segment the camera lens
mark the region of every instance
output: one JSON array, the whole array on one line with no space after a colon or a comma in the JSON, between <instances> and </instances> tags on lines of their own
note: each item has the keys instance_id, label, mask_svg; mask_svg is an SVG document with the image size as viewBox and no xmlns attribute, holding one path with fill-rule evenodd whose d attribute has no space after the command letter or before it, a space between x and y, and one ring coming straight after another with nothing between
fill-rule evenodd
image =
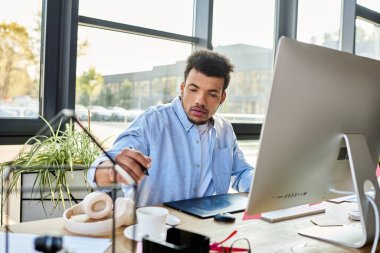
<instances>
[{"instance_id":1,"label":"camera lens","mask_svg":"<svg viewBox=\"0 0 380 253\"><path fill-rule=\"evenodd\" d=\"M35 250L42 252L49 253L54 253L61 250L62 248L63 241L62 237L56 236L40 236L42 237L37 237L34 242L35 246Z\"/></svg>"}]
</instances>

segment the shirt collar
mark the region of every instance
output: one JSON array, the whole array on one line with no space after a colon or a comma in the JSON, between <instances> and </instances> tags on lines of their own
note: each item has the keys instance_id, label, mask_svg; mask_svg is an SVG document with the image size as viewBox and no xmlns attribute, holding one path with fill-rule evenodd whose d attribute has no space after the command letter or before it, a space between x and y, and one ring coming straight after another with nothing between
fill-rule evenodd
<instances>
[{"instance_id":1,"label":"shirt collar","mask_svg":"<svg viewBox=\"0 0 380 253\"><path fill-rule=\"evenodd\" d=\"M191 122L190 122L184 109L180 98L178 95L172 102L173 107L175 112L179 119L182 125L185 129L187 131L188 131L195 125ZM212 125L214 125L215 122L213 118L209 118L211 119L209 120Z\"/></svg>"}]
</instances>

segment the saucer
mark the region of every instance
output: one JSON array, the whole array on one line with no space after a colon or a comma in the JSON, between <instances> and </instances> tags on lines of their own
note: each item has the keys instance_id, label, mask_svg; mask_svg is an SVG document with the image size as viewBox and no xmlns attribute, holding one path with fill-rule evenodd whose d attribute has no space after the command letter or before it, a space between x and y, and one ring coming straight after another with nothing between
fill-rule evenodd
<instances>
[{"instance_id":1,"label":"saucer","mask_svg":"<svg viewBox=\"0 0 380 253\"><path fill-rule=\"evenodd\" d=\"M126 227L124 230L124 236L128 238L129 239L134 240L139 242L142 241L142 235L140 230L138 224L137 224ZM158 238L150 238L156 241L165 241L166 239L166 237L167 229L171 227L166 225L165 224L164 230L160 237ZM136 230L135 233L135 238L134 235L134 229Z\"/></svg>"}]
</instances>

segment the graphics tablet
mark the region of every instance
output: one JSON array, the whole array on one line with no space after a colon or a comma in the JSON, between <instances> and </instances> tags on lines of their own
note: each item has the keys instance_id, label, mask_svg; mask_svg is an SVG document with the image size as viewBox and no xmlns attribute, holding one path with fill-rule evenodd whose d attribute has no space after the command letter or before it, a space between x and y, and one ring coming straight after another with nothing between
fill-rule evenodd
<instances>
[{"instance_id":1,"label":"graphics tablet","mask_svg":"<svg viewBox=\"0 0 380 253\"><path fill-rule=\"evenodd\" d=\"M216 214L229 212L230 213L239 212L245 210L247 205L247 197L240 194L219 194L221 195L216 195L204 197L189 199L162 203L167 206L188 214L196 216L202 218L209 218L215 216Z\"/></svg>"}]
</instances>

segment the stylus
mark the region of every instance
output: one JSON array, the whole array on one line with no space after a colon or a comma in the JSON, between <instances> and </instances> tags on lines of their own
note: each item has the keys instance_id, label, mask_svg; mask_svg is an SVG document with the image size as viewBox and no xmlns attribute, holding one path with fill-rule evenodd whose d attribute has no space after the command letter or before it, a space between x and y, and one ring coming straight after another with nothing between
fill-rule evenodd
<instances>
[{"instance_id":1,"label":"stylus","mask_svg":"<svg viewBox=\"0 0 380 253\"><path fill-rule=\"evenodd\" d=\"M136 183L134 179L120 166L121 165L116 164L115 163L114 168L126 182L129 185L134 185Z\"/></svg>"}]
</instances>

